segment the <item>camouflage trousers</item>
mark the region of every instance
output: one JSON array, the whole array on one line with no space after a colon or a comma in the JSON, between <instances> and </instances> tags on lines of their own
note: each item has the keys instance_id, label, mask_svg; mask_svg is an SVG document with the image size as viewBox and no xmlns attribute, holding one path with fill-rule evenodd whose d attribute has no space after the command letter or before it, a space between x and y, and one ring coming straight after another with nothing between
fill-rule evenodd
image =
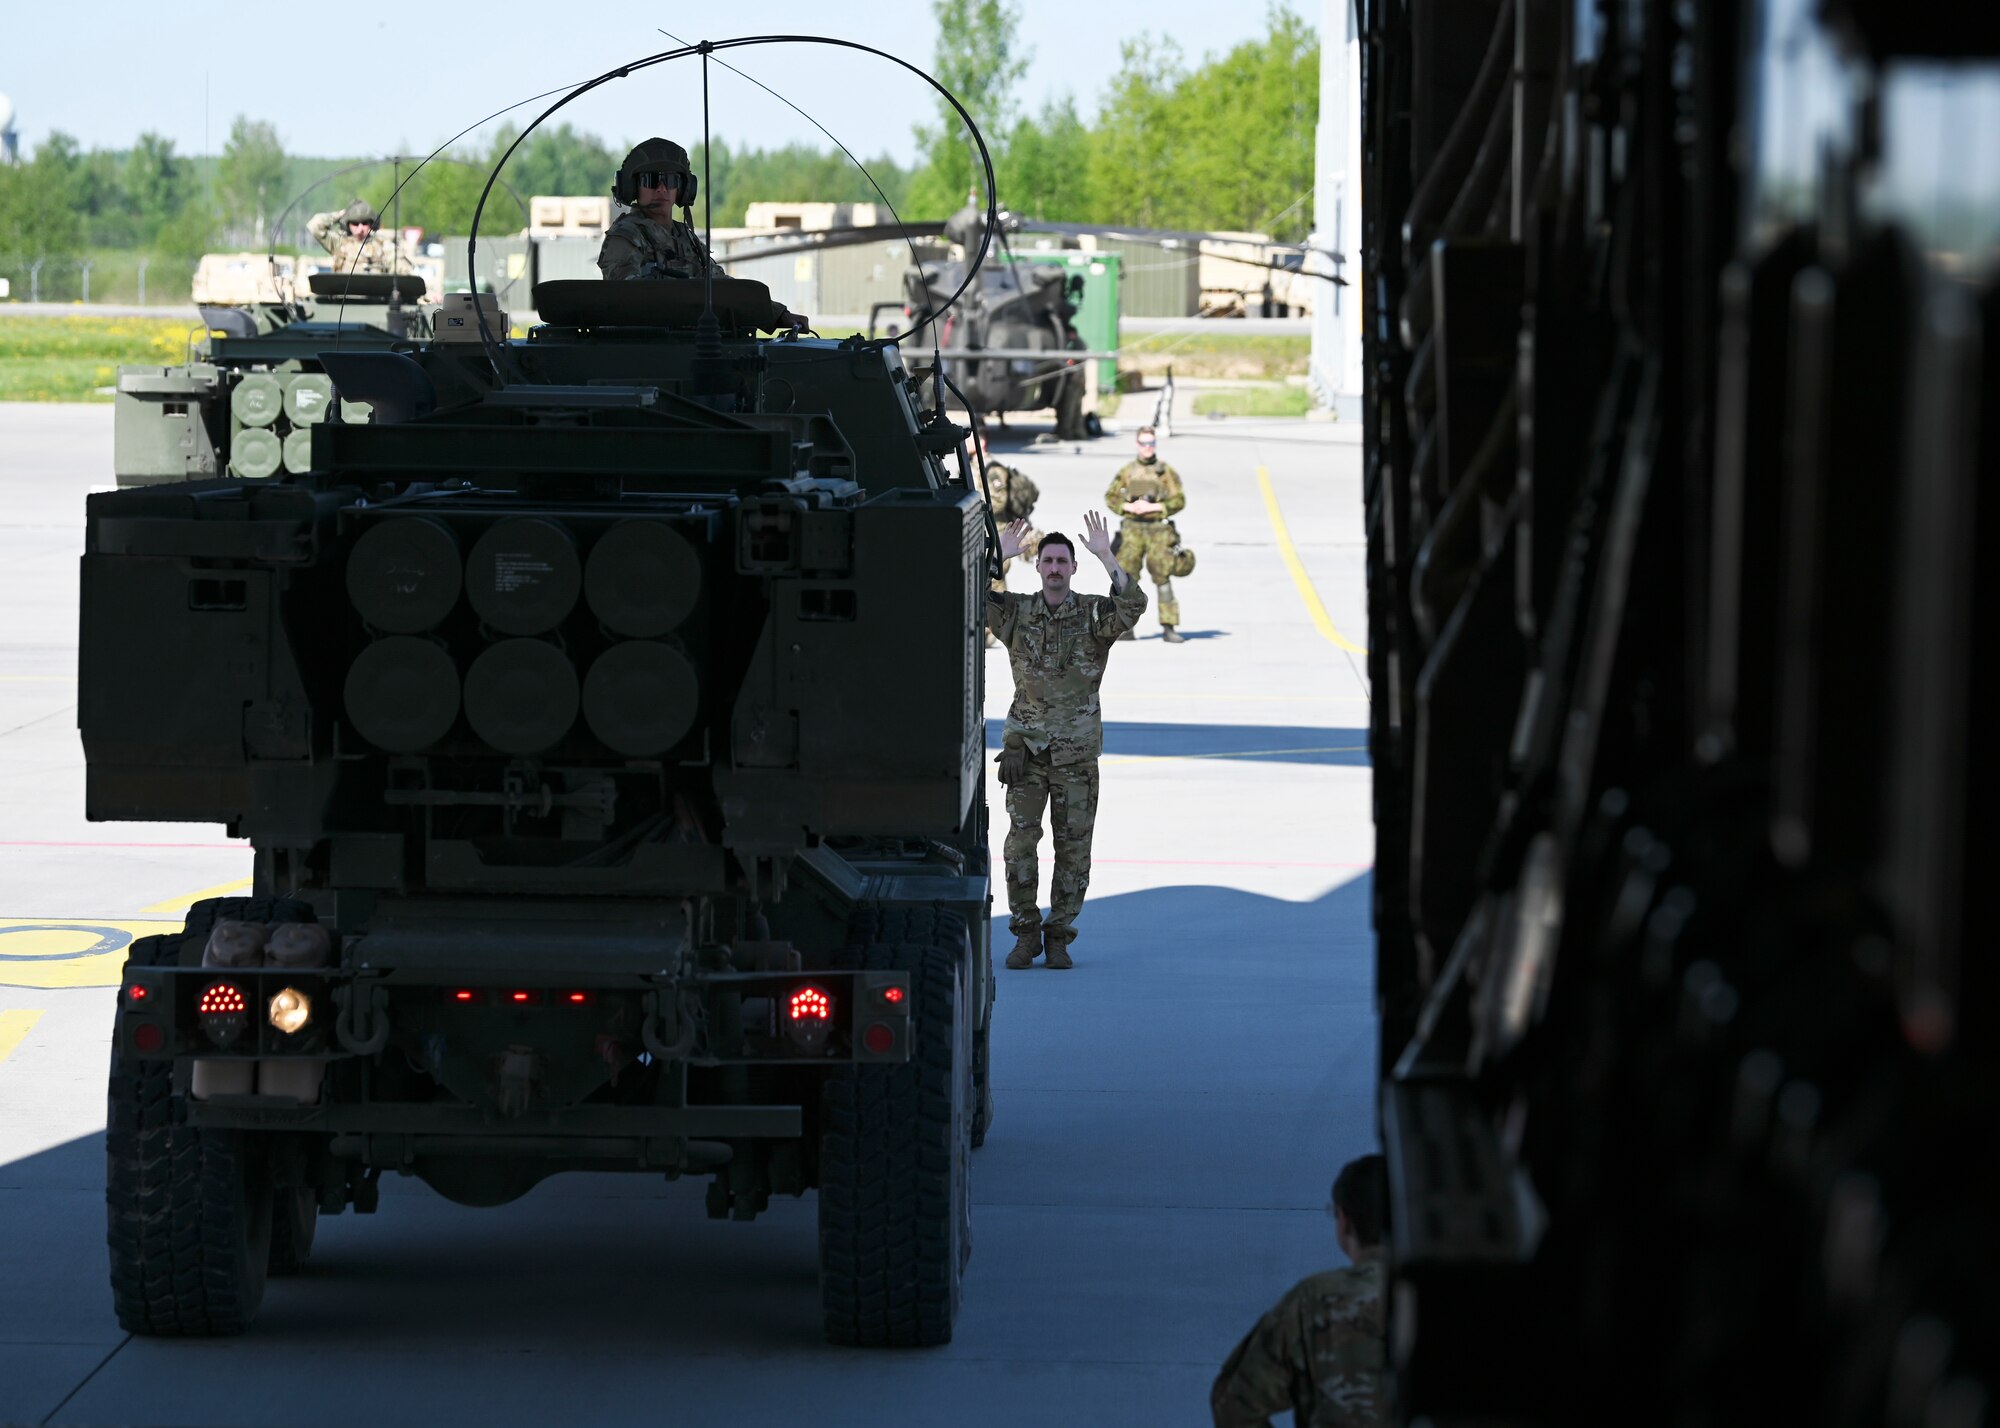
<instances>
[{"instance_id":1,"label":"camouflage trousers","mask_svg":"<svg viewBox=\"0 0 2000 1428\"><path fill-rule=\"evenodd\" d=\"M1180 611L1172 584L1172 560L1177 538L1171 523L1164 521L1149 522L1127 517L1121 525L1118 557L1118 564L1136 579L1142 567L1156 585L1155 607L1162 626L1179 626Z\"/></svg>"},{"instance_id":2,"label":"camouflage trousers","mask_svg":"<svg viewBox=\"0 0 2000 1428\"><path fill-rule=\"evenodd\" d=\"M1075 938L1074 923L1084 901L1090 878L1092 837L1098 800L1099 776L1097 760L1055 765L1046 754L1029 754L1024 780L1008 787L1005 798L1010 825L1003 844L1010 929L1016 935L1038 929L1067 943ZM1039 851L1045 807L1049 813L1054 855L1049 916L1044 921L1038 903Z\"/></svg>"}]
</instances>

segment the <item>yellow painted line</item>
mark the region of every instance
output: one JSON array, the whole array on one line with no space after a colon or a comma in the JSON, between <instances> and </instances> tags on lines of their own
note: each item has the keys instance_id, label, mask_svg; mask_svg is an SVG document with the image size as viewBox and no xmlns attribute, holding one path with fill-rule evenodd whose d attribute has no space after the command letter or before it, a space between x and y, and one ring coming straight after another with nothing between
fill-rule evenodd
<instances>
[{"instance_id":1,"label":"yellow painted line","mask_svg":"<svg viewBox=\"0 0 2000 1428\"><path fill-rule=\"evenodd\" d=\"M209 898L229 896L251 890L254 878L242 878L168 899L140 910L145 914L182 912L194 903Z\"/></svg>"},{"instance_id":2,"label":"yellow painted line","mask_svg":"<svg viewBox=\"0 0 2000 1428\"><path fill-rule=\"evenodd\" d=\"M1367 751L1365 746L1340 746L1247 751L1161 756L1121 756L1101 758L1101 764L1144 763L1200 759L1242 759L1307 754L1323 754Z\"/></svg>"},{"instance_id":3,"label":"yellow painted line","mask_svg":"<svg viewBox=\"0 0 2000 1428\"><path fill-rule=\"evenodd\" d=\"M177 920L0 919L0 985L49 989L118 986L132 941L140 937L179 932L182 924Z\"/></svg>"},{"instance_id":4,"label":"yellow painted line","mask_svg":"<svg viewBox=\"0 0 2000 1428\"><path fill-rule=\"evenodd\" d=\"M12 1010L0 1012L0 1062L4 1062L21 1043L28 1033L44 1014L43 1010Z\"/></svg>"},{"instance_id":5,"label":"yellow painted line","mask_svg":"<svg viewBox=\"0 0 2000 1428\"><path fill-rule=\"evenodd\" d=\"M1291 539L1266 468L1260 465L1256 472L1261 493L1285 564L1318 631L1338 649L1355 654L1367 654L1366 648L1348 640L1333 622L1310 579Z\"/></svg>"}]
</instances>

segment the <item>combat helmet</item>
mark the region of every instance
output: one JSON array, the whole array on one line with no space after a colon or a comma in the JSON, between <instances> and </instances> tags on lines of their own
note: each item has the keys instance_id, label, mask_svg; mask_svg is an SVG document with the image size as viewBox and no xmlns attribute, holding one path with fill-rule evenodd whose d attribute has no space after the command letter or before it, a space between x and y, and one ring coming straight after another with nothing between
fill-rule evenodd
<instances>
[{"instance_id":1,"label":"combat helmet","mask_svg":"<svg viewBox=\"0 0 2000 1428\"><path fill-rule=\"evenodd\" d=\"M380 220L377 212L367 201L356 198L342 213L342 224L365 223L379 228Z\"/></svg>"},{"instance_id":2,"label":"combat helmet","mask_svg":"<svg viewBox=\"0 0 2000 1428\"><path fill-rule=\"evenodd\" d=\"M679 144L654 136L639 143L626 156L615 177L613 195L620 203L631 206L636 204L638 195L638 176L643 173L673 173L679 175L677 202L681 208L691 207L697 194L698 182L687 151Z\"/></svg>"}]
</instances>

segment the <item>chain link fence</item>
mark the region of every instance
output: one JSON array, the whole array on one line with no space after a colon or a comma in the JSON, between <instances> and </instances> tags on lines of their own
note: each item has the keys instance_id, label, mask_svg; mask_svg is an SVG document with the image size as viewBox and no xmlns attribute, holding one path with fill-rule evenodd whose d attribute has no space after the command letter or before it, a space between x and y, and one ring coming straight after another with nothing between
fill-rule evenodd
<instances>
[{"instance_id":1,"label":"chain link fence","mask_svg":"<svg viewBox=\"0 0 2000 1428\"><path fill-rule=\"evenodd\" d=\"M0 255L0 282L6 283L5 302L79 303L94 305L148 306L183 308L189 306L196 261L183 257L116 251L61 257Z\"/></svg>"}]
</instances>

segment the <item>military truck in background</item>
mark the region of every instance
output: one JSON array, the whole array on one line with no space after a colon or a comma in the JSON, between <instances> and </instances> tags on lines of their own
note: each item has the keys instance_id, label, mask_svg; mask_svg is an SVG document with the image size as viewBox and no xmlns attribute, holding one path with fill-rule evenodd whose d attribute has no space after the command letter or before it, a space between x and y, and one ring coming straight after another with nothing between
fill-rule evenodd
<instances>
[{"instance_id":1,"label":"military truck in background","mask_svg":"<svg viewBox=\"0 0 2000 1428\"><path fill-rule=\"evenodd\" d=\"M194 297L207 335L199 358L177 366L121 365L114 398L114 462L118 485L136 486L221 476L260 480L311 469L310 431L331 409L332 386L318 362L321 351L388 351L426 339L432 322L424 278L311 271L314 262L253 255L208 255L197 270ZM348 404L343 419L366 421L366 405Z\"/></svg>"},{"instance_id":2,"label":"military truck in background","mask_svg":"<svg viewBox=\"0 0 2000 1428\"><path fill-rule=\"evenodd\" d=\"M113 1297L122 1325L144 1335L236 1334L255 1314L266 1278L304 1263L318 1215L376 1211L384 1171L417 1176L455 1202L496 1206L564 1169L706 1177L709 1214L750 1221L776 1196L817 1191L819 1272L826 1335L838 1344L929 1345L949 1339L969 1247L969 1155L989 1125L990 911L981 628L993 531L983 503L942 459L966 433L921 407L894 344L756 337L785 316L758 283L715 281L716 327L700 333L704 283L544 283L533 295L544 324L509 342L505 312L449 313L433 342L393 336L324 358L333 401L310 430L311 468L253 481L206 479L92 495L82 576L80 725L92 820L216 821L255 846L255 896L197 904L180 932L135 943L119 995L109 1089L108 1204ZM356 400L372 405L371 423L339 419Z\"/></svg>"}]
</instances>

